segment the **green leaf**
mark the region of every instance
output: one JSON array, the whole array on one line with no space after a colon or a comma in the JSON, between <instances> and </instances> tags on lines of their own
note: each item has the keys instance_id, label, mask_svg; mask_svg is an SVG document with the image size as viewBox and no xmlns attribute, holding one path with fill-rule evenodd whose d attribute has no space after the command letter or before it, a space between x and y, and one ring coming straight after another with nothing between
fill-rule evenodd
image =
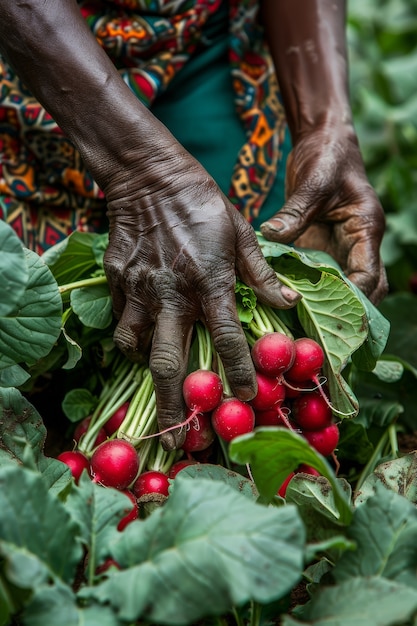
<instances>
[{"instance_id":1,"label":"green leaf","mask_svg":"<svg viewBox=\"0 0 417 626\"><path fill-rule=\"evenodd\" d=\"M56 282L46 264L33 251L25 250L26 261L29 273L29 277L24 294L16 306L7 316L0 317L0 352L17 363L23 362L29 364L34 363L51 350L60 333L62 310L62 303Z\"/></svg>"},{"instance_id":2,"label":"green leaf","mask_svg":"<svg viewBox=\"0 0 417 626\"><path fill-rule=\"evenodd\" d=\"M288 429L271 427L261 427L250 433L239 437L230 442L229 454L232 461L242 464L249 464L256 485L261 495L269 501L273 498L285 478L301 464L311 465L323 476L328 479L333 490L333 495L338 513L339 523L348 524L352 514L349 503L345 493L341 488L330 466L325 459L314 450L303 437Z\"/></svg>"},{"instance_id":3,"label":"green leaf","mask_svg":"<svg viewBox=\"0 0 417 626\"><path fill-rule=\"evenodd\" d=\"M372 371L381 381L388 383L396 382L400 380L404 372L404 364L400 360L396 359L397 360L380 359L377 363L375 367ZM417 375L417 369L416 372Z\"/></svg>"},{"instance_id":4,"label":"green leaf","mask_svg":"<svg viewBox=\"0 0 417 626\"><path fill-rule=\"evenodd\" d=\"M266 603L284 596L300 578L303 566L304 530L294 506L264 508L223 483L216 481L191 479L180 474L175 479L172 491L166 503L143 522L134 522L126 528L112 548L113 558L127 570L114 573L100 585L81 594L111 604L121 620L134 621L143 615L148 620L161 624L186 624L210 615L219 615L250 600Z\"/></svg>"},{"instance_id":5,"label":"green leaf","mask_svg":"<svg viewBox=\"0 0 417 626\"><path fill-rule=\"evenodd\" d=\"M393 581L389 581L378 577L356 577L331 587L322 587L309 604L303 608L301 621L286 615L282 620L282 626L300 626L308 624L316 626L395 626L409 624L417 612L417 591Z\"/></svg>"},{"instance_id":6,"label":"green leaf","mask_svg":"<svg viewBox=\"0 0 417 626\"><path fill-rule=\"evenodd\" d=\"M45 254L44 257L57 281L59 285L71 283L84 278L90 277L93 271L97 269L96 257L93 248L95 241L101 236L93 233L83 233L75 231L62 243L58 244Z\"/></svg>"},{"instance_id":7,"label":"green leaf","mask_svg":"<svg viewBox=\"0 0 417 626\"><path fill-rule=\"evenodd\" d=\"M321 516L325 517L335 524L338 523L340 516L339 511L336 505L333 492L328 479L322 476L313 476L301 473L295 475L288 485L286 493L286 500L297 505L300 512L303 507L309 512L306 515L302 514L303 519L307 519L313 510L320 513ZM346 500L350 502L351 494L350 485L345 480L339 479L340 489L345 492Z\"/></svg>"},{"instance_id":8,"label":"green leaf","mask_svg":"<svg viewBox=\"0 0 417 626\"><path fill-rule=\"evenodd\" d=\"M97 606L82 608L78 606L77 599L70 586L66 584L51 572L47 564L40 558L27 550L4 542L0 542L0 553L4 559L4 570L8 581L12 583L16 595L16 587L27 591L26 597L20 599L21 611L13 610L13 614L18 612L22 623L26 626L45 626L45 624L54 624L54 626L96 626L99 622L100 626L116 626L120 624L111 610Z\"/></svg>"},{"instance_id":9,"label":"green leaf","mask_svg":"<svg viewBox=\"0 0 417 626\"><path fill-rule=\"evenodd\" d=\"M24 369L19 365L15 364L14 360L0 354L0 387L17 387L22 385L30 378L30 374Z\"/></svg>"},{"instance_id":10,"label":"green leaf","mask_svg":"<svg viewBox=\"0 0 417 626\"><path fill-rule=\"evenodd\" d=\"M375 494L377 485L382 484L392 491L401 495L415 505L417 504L417 452L411 452L397 459L387 461L378 465L372 474L368 476L355 497L355 506L363 504L366 500Z\"/></svg>"},{"instance_id":11,"label":"green leaf","mask_svg":"<svg viewBox=\"0 0 417 626\"><path fill-rule=\"evenodd\" d=\"M57 494L65 492L72 478L68 467L55 459L44 456L43 451L46 438L46 429L39 414L35 409L18 390L11 388L9 389L0 389L0 467L15 464L25 464L29 461L31 466L35 466L42 473L44 484L53 492ZM30 458L27 457L30 451Z\"/></svg>"},{"instance_id":12,"label":"green leaf","mask_svg":"<svg viewBox=\"0 0 417 626\"><path fill-rule=\"evenodd\" d=\"M64 328L62 328L62 334L65 340L68 356L66 362L62 365L62 369L72 369L79 362L82 357L82 349L76 341L70 337Z\"/></svg>"},{"instance_id":13,"label":"green leaf","mask_svg":"<svg viewBox=\"0 0 417 626\"><path fill-rule=\"evenodd\" d=\"M123 516L132 509L132 502L126 495L115 489L101 486L93 482L85 472L81 477L78 485L71 490L66 501L66 509L70 514L79 527L80 536L85 546L89 548L89 563L90 581L94 576L96 567L109 556L109 547L112 541L116 540L120 534L117 528L118 523Z\"/></svg>"},{"instance_id":14,"label":"green leaf","mask_svg":"<svg viewBox=\"0 0 417 626\"><path fill-rule=\"evenodd\" d=\"M388 296L381 304L379 310L391 321L391 330L385 351L389 354L395 355L410 363L415 368L417 368L417 298L415 295L406 293L399 293Z\"/></svg>"},{"instance_id":15,"label":"green leaf","mask_svg":"<svg viewBox=\"0 0 417 626\"><path fill-rule=\"evenodd\" d=\"M97 406L98 400L88 389L80 388L72 389L66 394L62 403L62 408L64 413L69 420L73 422L77 422L90 415L93 409Z\"/></svg>"},{"instance_id":16,"label":"green leaf","mask_svg":"<svg viewBox=\"0 0 417 626\"><path fill-rule=\"evenodd\" d=\"M100 269L104 267L104 255L107 249L109 241L109 236L107 232L97 236L93 242L93 252L96 263Z\"/></svg>"},{"instance_id":17,"label":"green leaf","mask_svg":"<svg viewBox=\"0 0 417 626\"><path fill-rule=\"evenodd\" d=\"M249 498L255 500L260 496L253 482L240 474L224 467L220 465L215 465L208 463L201 463L188 466L181 470L182 474L198 479L204 479L224 482L228 484L228 485Z\"/></svg>"},{"instance_id":18,"label":"green leaf","mask_svg":"<svg viewBox=\"0 0 417 626\"><path fill-rule=\"evenodd\" d=\"M112 303L109 290L107 284L102 284L76 289L71 292L70 300L73 310L78 316L80 320L85 326L94 328L103 329L107 328L112 322L113 318L112 311Z\"/></svg>"},{"instance_id":19,"label":"green leaf","mask_svg":"<svg viewBox=\"0 0 417 626\"><path fill-rule=\"evenodd\" d=\"M252 320L253 316L252 311L256 307L257 299L252 289L247 286L243 283L237 279L235 287L236 304L239 318L242 324L249 324Z\"/></svg>"},{"instance_id":20,"label":"green leaf","mask_svg":"<svg viewBox=\"0 0 417 626\"><path fill-rule=\"evenodd\" d=\"M0 318L8 315L19 303L25 291L29 274L22 243L13 229L3 221L0 221L0 293L2 294L0 302Z\"/></svg>"},{"instance_id":21,"label":"green leaf","mask_svg":"<svg viewBox=\"0 0 417 626\"><path fill-rule=\"evenodd\" d=\"M326 378L332 403L336 411L340 414L349 416L357 413L358 403L356 398L341 374L343 369L352 353L362 344L367 335L367 324L363 306L345 283L335 276L328 274L322 274L320 281L314 285L304 280L291 281L291 286L302 293L303 297L297 306L300 322L308 336L317 340L325 352L325 360L323 371Z\"/></svg>"},{"instance_id":22,"label":"green leaf","mask_svg":"<svg viewBox=\"0 0 417 626\"><path fill-rule=\"evenodd\" d=\"M81 546L77 540L78 528L72 520L61 502L49 491L44 483L42 475L18 466L11 465L0 468L0 540L13 545L35 555L53 574L68 583L72 582L75 574L76 567L82 555Z\"/></svg>"},{"instance_id":23,"label":"green leaf","mask_svg":"<svg viewBox=\"0 0 417 626\"><path fill-rule=\"evenodd\" d=\"M375 494L355 509L351 526L348 531L348 537L357 543L357 551L343 554L333 570L333 576L337 582L343 582L349 578L379 576L390 579L417 589L417 579L416 575L417 561L417 511L414 505L405 498L387 489L381 482L375 485Z\"/></svg>"}]
</instances>

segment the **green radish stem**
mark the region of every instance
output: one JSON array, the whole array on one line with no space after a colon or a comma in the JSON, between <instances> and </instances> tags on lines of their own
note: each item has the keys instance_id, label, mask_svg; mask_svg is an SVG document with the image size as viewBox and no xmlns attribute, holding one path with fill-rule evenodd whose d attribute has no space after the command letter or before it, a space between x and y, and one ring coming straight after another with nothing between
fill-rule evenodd
<instances>
[{"instance_id":1,"label":"green radish stem","mask_svg":"<svg viewBox=\"0 0 417 626\"><path fill-rule=\"evenodd\" d=\"M107 384L103 387L98 404L91 417L89 428L82 438L79 443L79 449L87 453L93 449L96 436L98 432L115 411L126 401L131 397L141 380L144 366L133 365L125 357L116 369L115 377Z\"/></svg>"},{"instance_id":2,"label":"green radish stem","mask_svg":"<svg viewBox=\"0 0 417 626\"><path fill-rule=\"evenodd\" d=\"M92 286L104 284L107 284L107 279L105 275L100 276L81 280L59 286L59 291L61 295L63 294L79 288Z\"/></svg>"}]
</instances>

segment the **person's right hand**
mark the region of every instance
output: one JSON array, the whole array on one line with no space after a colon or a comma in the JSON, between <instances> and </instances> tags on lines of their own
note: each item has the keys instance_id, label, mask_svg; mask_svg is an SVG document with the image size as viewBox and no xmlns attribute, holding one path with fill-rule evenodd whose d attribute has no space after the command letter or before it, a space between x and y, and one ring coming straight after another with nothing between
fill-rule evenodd
<instances>
[{"instance_id":1,"label":"person's right hand","mask_svg":"<svg viewBox=\"0 0 417 626\"><path fill-rule=\"evenodd\" d=\"M195 320L202 320L211 333L215 347L223 362L228 380L236 396L243 400L250 400L256 393L256 379L248 345L237 315L234 288L236 275L255 291L260 300L277 308L290 308L300 299L298 294L280 283L262 255L253 229L221 192L203 168L187 153L174 152L173 156L135 166L136 172L123 170L117 182L111 182L106 189L110 227L110 242L105 258L105 267L112 294L115 314L119 321L114 337L119 348L132 359L146 348L151 338L149 362L156 390L159 431L184 421L184 408L181 386L186 375L190 342ZM174 429L161 437L164 448L171 449L180 446L185 435L184 429Z\"/></svg>"}]
</instances>

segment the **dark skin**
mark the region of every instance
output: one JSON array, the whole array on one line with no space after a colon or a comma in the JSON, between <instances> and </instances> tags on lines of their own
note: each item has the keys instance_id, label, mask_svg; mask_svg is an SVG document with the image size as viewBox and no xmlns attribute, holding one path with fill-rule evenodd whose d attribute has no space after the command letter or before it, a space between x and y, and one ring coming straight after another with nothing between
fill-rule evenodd
<instances>
[{"instance_id":1,"label":"dark skin","mask_svg":"<svg viewBox=\"0 0 417 626\"><path fill-rule=\"evenodd\" d=\"M235 307L234 286L236 274L255 291L260 300L277 308L294 307L300 296L280 283L263 258L252 228L225 197L210 176L126 86L84 22L75 2L68 0L8 0L0 3L0 48L33 93L77 147L92 175L107 197L110 239L105 264L118 324L114 337L117 344L133 361L149 343L149 362L155 384L160 431L184 420L182 390L193 326L198 318L208 326L234 394L246 401L256 394L255 372ZM288 170L288 201L281 216L290 221L282 233L278 232L276 219L261 227L266 238L281 241L293 240L331 252L362 289L376 300L384 294L383 278L378 291L374 276L383 274L377 255L384 224L382 211L366 179L351 125L322 122L322 110L314 120L308 88L314 91L313 102L318 99L317 92L302 78L311 70L302 63L296 86L285 82L283 54L292 67L294 59L284 51L304 39L307 33L322 37L319 26L325 16L336 37L343 31L344 16L332 9L334 3L312 0L307 5L327 5L320 16L311 9L311 25L296 26L301 14L293 8L300 0L263 1L264 17L281 23L268 27L272 53L283 93L294 143ZM168 450L181 445L185 432L177 428L161 436L163 446ZM345 68L324 53L322 61L332 77ZM363 182L364 195L353 194L346 179L354 186ZM278 34L288 20L293 25L279 43ZM330 81L324 92L336 90ZM341 106L347 109L347 89ZM337 132L333 141L330 131ZM303 121L311 121L309 129Z\"/></svg>"},{"instance_id":2,"label":"dark skin","mask_svg":"<svg viewBox=\"0 0 417 626\"><path fill-rule=\"evenodd\" d=\"M345 0L262 0L262 15L282 94L293 145L287 164L286 190L287 202L275 217L261 226L262 234L268 239L285 243L293 242L302 247L326 251L339 263L348 277L376 304L387 294L387 279L380 255L380 247L385 225L383 210L378 199L367 178L353 125L349 102L347 56L345 35L346 5Z\"/></svg>"}]
</instances>

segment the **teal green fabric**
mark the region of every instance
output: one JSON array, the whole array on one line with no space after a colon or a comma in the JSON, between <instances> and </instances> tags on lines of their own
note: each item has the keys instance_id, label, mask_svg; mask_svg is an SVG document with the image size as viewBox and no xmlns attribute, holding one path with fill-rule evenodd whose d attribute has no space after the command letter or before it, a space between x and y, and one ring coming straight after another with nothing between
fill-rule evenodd
<instances>
[{"instance_id":1,"label":"teal green fabric","mask_svg":"<svg viewBox=\"0 0 417 626\"><path fill-rule=\"evenodd\" d=\"M223 10L211 20L205 32L204 44L197 53L176 76L163 96L159 97L152 107L152 111L170 130L178 140L210 173L224 193L228 192L233 168L239 150L245 142L245 135L240 121L234 109L233 94L227 54L228 49L227 32L227 11ZM291 146L290 136L287 130L282 160L274 185L257 218L253 223L255 229L280 209L284 202L285 162Z\"/></svg>"}]
</instances>

